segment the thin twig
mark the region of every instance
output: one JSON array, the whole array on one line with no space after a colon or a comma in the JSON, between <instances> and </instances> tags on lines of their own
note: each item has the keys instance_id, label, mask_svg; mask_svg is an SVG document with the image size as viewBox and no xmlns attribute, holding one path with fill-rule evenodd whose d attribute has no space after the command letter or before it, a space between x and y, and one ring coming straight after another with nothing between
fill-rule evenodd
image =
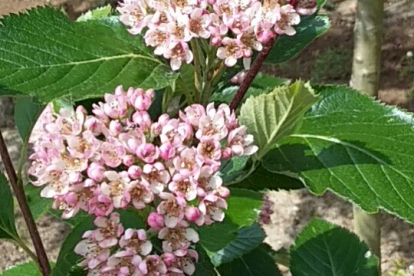
<instances>
[{"instance_id":1,"label":"thin twig","mask_svg":"<svg viewBox=\"0 0 414 276\"><path fill-rule=\"evenodd\" d=\"M0 131L0 154L11 185L23 215L37 255L37 260L41 270L42 276L49 276L51 271L48 259L36 225L34 219L27 203L25 194L22 185L20 185L6 146L1 130Z\"/></svg>"},{"instance_id":2,"label":"thin twig","mask_svg":"<svg viewBox=\"0 0 414 276\"><path fill-rule=\"evenodd\" d=\"M251 84L261 68L263 64L270 52L276 40L276 37L274 37L265 44L261 52L259 53L241 84L236 94L230 104L230 110L234 110L238 107L246 93Z\"/></svg>"}]
</instances>

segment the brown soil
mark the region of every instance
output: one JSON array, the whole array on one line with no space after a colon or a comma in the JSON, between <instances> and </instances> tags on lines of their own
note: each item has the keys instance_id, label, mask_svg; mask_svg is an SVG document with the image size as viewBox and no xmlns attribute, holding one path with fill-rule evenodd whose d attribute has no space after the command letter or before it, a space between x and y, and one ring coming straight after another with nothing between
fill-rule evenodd
<instances>
[{"instance_id":1,"label":"brown soil","mask_svg":"<svg viewBox=\"0 0 414 276\"><path fill-rule=\"evenodd\" d=\"M287 63L266 70L280 76L291 78L311 79L316 82L347 84L350 76L353 41L353 20L355 9L355 0L328 0L325 11L329 14L332 21L332 27L328 33L317 40L300 55ZM407 52L414 51L414 2L410 0L399 0L387 3L383 55L383 66L380 99L390 104L395 104L413 110L414 106L411 95L414 90L414 63L409 63L406 57ZM294 238L307 222L314 217L319 217L348 228L352 230L352 205L329 193L322 197L317 198L304 191L270 193L271 197L275 202L275 213L272 217L273 223L266 228L268 235L267 241L274 249L287 248L292 244ZM396 263L400 263L402 275L414 275L414 253L412 249L414 245L414 228L398 219L384 213L382 220L382 253L383 257L382 264L383 275L399 275L394 273L397 267ZM42 4L50 4L65 8L72 19L87 9L100 5L109 1L101 0L0 0L0 15L19 11ZM49 255L53 261L56 257L61 243L68 231L67 227L54 218L47 216L38 223L39 229ZM8 267L28 260L27 256L13 244L0 240L0 272ZM16 132L11 129L5 129L5 136L15 161L20 148ZM18 228L25 240L29 239L20 214L17 219ZM284 275L289 275L287 269ZM330 67L336 65L335 70Z\"/></svg>"}]
</instances>

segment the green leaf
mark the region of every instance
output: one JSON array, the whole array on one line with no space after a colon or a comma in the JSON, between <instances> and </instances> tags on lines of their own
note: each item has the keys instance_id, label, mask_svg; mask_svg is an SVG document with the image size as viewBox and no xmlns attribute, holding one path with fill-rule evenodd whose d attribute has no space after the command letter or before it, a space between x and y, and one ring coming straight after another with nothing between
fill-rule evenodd
<instances>
[{"instance_id":1,"label":"green leaf","mask_svg":"<svg viewBox=\"0 0 414 276\"><path fill-rule=\"evenodd\" d=\"M51 276L67 276L74 267L82 258L82 257L74 252L74 248L81 239L85 231L96 229L93 223L94 217L90 216L85 219L75 227L72 230L66 238L62 245L57 259L56 264L50 275Z\"/></svg>"},{"instance_id":2,"label":"green leaf","mask_svg":"<svg viewBox=\"0 0 414 276\"><path fill-rule=\"evenodd\" d=\"M256 222L259 216L260 212L263 202L263 197L261 193L248 190L235 188L230 188L230 196L231 197L227 198L228 209L226 212L226 217L234 224L238 226L237 230L245 226L249 226Z\"/></svg>"},{"instance_id":3,"label":"green leaf","mask_svg":"<svg viewBox=\"0 0 414 276\"><path fill-rule=\"evenodd\" d=\"M222 162L221 167L218 173L218 175L222 178L223 182L225 185L237 180L238 179L244 176L248 171L248 169L246 169L249 159L248 157L237 157L237 156Z\"/></svg>"},{"instance_id":4,"label":"green leaf","mask_svg":"<svg viewBox=\"0 0 414 276\"><path fill-rule=\"evenodd\" d=\"M235 187L239 188L243 188L256 191L273 190L287 190L300 189L305 187L302 181L294 176L281 173L274 173L270 172L265 169L260 165L255 171L236 185Z\"/></svg>"},{"instance_id":5,"label":"green leaf","mask_svg":"<svg viewBox=\"0 0 414 276\"><path fill-rule=\"evenodd\" d=\"M270 152L263 160L263 166L273 172L287 172L301 178L310 190L317 195L323 194L326 190L330 190L360 206L367 212L374 213L380 208L411 222L414 222L414 165L414 120L412 115L397 108L384 105L352 89L342 86L324 86L317 89L324 98L305 116L302 127L298 133L285 138L280 141L278 147Z\"/></svg>"},{"instance_id":6,"label":"green leaf","mask_svg":"<svg viewBox=\"0 0 414 276\"><path fill-rule=\"evenodd\" d=\"M215 253L211 258L212 263L216 266L226 263L230 262L235 259L242 257L243 255L251 251L261 244L265 240L266 235L261 227L256 223L255 223L248 227L241 228L238 232L237 238L231 242L224 248Z\"/></svg>"},{"instance_id":7,"label":"green leaf","mask_svg":"<svg viewBox=\"0 0 414 276\"><path fill-rule=\"evenodd\" d=\"M222 265L217 268L220 274L226 276L241 276L239 275L248 276L282 276L281 272L278 269L272 257L268 253L266 247L260 246L255 249L239 258L236 259L229 263Z\"/></svg>"},{"instance_id":8,"label":"green leaf","mask_svg":"<svg viewBox=\"0 0 414 276\"><path fill-rule=\"evenodd\" d=\"M295 241L295 245L291 249L291 264L290 269L293 276L312 276L316 275L321 276L379 276L377 267L378 261L376 257L370 255L368 247L364 243L360 242L359 238L345 229L331 224L319 219L315 219L308 224L299 235Z\"/></svg>"},{"instance_id":9,"label":"green leaf","mask_svg":"<svg viewBox=\"0 0 414 276\"><path fill-rule=\"evenodd\" d=\"M277 88L271 93L249 98L241 108L239 119L240 124L246 126L249 133L254 136L254 142L259 148L257 155L258 160L275 146L276 142L281 138L287 135L294 133L300 124L304 114L318 99L314 94L312 89L308 84L304 84L300 81L299 81L288 87L281 87Z\"/></svg>"},{"instance_id":10,"label":"green leaf","mask_svg":"<svg viewBox=\"0 0 414 276\"><path fill-rule=\"evenodd\" d=\"M7 16L1 20L0 35L1 39L0 44L0 95L30 95L42 102L48 102L63 96L70 96L73 101L101 96L105 93L112 92L121 83L125 89L131 86L135 87L159 89L169 86L176 76L167 65L154 57L150 49L145 46L142 37L130 35L116 17L82 22L72 22L61 12L49 7L41 7L30 10L24 14Z\"/></svg>"},{"instance_id":11,"label":"green leaf","mask_svg":"<svg viewBox=\"0 0 414 276\"><path fill-rule=\"evenodd\" d=\"M295 28L297 33L293 36L289 36L285 35L279 37L276 42L271 51L268 58L266 59L266 63L275 64L281 63L289 60L294 57L298 54L310 44L313 40L327 32L330 27L330 22L328 16L324 15L313 15L302 19L301 23Z\"/></svg>"},{"instance_id":12,"label":"green leaf","mask_svg":"<svg viewBox=\"0 0 414 276\"><path fill-rule=\"evenodd\" d=\"M18 131L23 141L28 141L32 130L36 122L37 118L43 110L43 106L33 102L33 100L29 97L19 97L16 102L14 108L14 120Z\"/></svg>"},{"instance_id":13,"label":"green leaf","mask_svg":"<svg viewBox=\"0 0 414 276\"><path fill-rule=\"evenodd\" d=\"M286 79L269 76L259 73L255 78L253 82L249 88L244 98L243 102L248 98L252 96L256 96L269 93L275 89L273 88L280 86L289 85L290 81ZM240 86L231 86L226 88L222 91L214 93L211 98L211 101L218 102L230 103L234 97L239 87Z\"/></svg>"},{"instance_id":14,"label":"green leaf","mask_svg":"<svg viewBox=\"0 0 414 276\"><path fill-rule=\"evenodd\" d=\"M41 276L43 275L39 272L38 268L34 262L28 262L30 263L26 263L20 264L4 271L0 275L1 276Z\"/></svg>"},{"instance_id":15,"label":"green leaf","mask_svg":"<svg viewBox=\"0 0 414 276\"><path fill-rule=\"evenodd\" d=\"M227 217L221 222L212 224L213 225L198 227L198 232L201 246L203 247L209 256L211 256L215 253L223 248L237 237L236 233L238 226L230 221Z\"/></svg>"},{"instance_id":16,"label":"green leaf","mask_svg":"<svg viewBox=\"0 0 414 276\"><path fill-rule=\"evenodd\" d=\"M121 222L125 230L126 229L130 228L135 229L146 229L147 225L145 221L143 219L141 215L140 217L139 211L136 210L131 208L132 209L124 210L118 210L115 212L119 213Z\"/></svg>"},{"instance_id":17,"label":"green leaf","mask_svg":"<svg viewBox=\"0 0 414 276\"><path fill-rule=\"evenodd\" d=\"M19 240L15 225L13 196L9 186L8 181L4 175L0 171L0 193L1 197L0 204L0 239L8 239Z\"/></svg>"},{"instance_id":18,"label":"green leaf","mask_svg":"<svg viewBox=\"0 0 414 276\"><path fill-rule=\"evenodd\" d=\"M76 21L78 22L90 20L95 19L102 19L106 18L110 16L112 12L112 8L111 5L105 5L107 6L100 7L93 10L88 11L80 16Z\"/></svg>"},{"instance_id":19,"label":"green leaf","mask_svg":"<svg viewBox=\"0 0 414 276\"><path fill-rule=\"evenodd\" d=\"M216 276L217 274L213 265L204 249L198 244L196 246L196 250L198 254L198 261L195 265L196 268L194 274L191 276Z\"/></svg>"},{"instance_id":20,"label":"green leaf","mask_svg":"<svg viewBox=\"0 0 414 276\"><path fill-rule=\"evenodd\" d=\"M53 203L51 199L44 198L40 196L40 191L41 193L42 188L36 187L30 184L26 184L24 188L29 207L31 211L35 221L40 218L46 213L49 211Z\"/></svg>"}]
</instances>

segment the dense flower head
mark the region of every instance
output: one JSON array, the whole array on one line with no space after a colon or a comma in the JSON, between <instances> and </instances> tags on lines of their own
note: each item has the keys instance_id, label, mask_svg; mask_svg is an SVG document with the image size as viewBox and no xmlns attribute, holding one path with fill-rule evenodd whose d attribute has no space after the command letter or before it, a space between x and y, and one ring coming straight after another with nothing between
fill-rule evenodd
<instances>
[{"instance_id":1,"label":"dense flower head","mask_svg":"<svg viewBox=\"0 0 414 276\"><path fill-rule=\"evenodd\" d=\"M210 103L206 108L196 103L179 112L178 118L170 118L166 113L153 122L148 111L154 97L154 91L130 88L126 92L119 86L113 94L105 94L104 101L93 105L92 116L80 105L75 110L61 109L57 115L49 105L34 127L32 163L29 172L34 178L33 185L42 186L41 196L53 199L53 208L63 211L62 217L66 219L73 217L81 210L95 216L96 229L85 232L82 240L75 246L75 252L85 259L79 264L89 270L88 275L190 275L195 271L194 263L199 258L193 248L200 238L191 225L207 225L223 221L227 207L226 199L231 194L217 174L223 160L238 156L252 155L257 151L252 135L247 134L245 127L239 125L234 113L224 104L217 107ZM117 209L150 210L145 229L125 229L122 224ZM159 239L162 246L162 254L154 252L150 237Z\"/></svg>"},{"instance_id":2,"label":"dense flower head","mask_svg":"<svg viewBox=\"0 0 414 276\"><path fill-rule=\"evenodd\" d=\"M128 26L131 34L143 34L146 44L154 48L154 53L170 60L172 70L178 70L183 62L191 63L194 56L189 42L194 39L205 39L210 41L210 47L215 47L217 57L225 62L227 66L231 67L235 65L238 59L250 60L254 50L261 51L264 43L279 35L295 35L294 26L300 24L300 15L309 15L316 12L317 5L315 0L184 0L124 0L118 8L121 22Z\"/></svg>"}]
</instances>

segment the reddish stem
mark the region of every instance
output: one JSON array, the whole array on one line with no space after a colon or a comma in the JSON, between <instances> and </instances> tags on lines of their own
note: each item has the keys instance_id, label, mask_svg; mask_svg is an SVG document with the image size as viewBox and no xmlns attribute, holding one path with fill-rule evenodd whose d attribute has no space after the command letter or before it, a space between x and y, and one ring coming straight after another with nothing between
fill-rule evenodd
<instances>
[{"instance_id":1,"label":"reddish stem","mask_svg":"<svg viewBox=\"0 0 414 276\"><path fill-rule=\"evenodd\" d=\"M50 276L51 270L48 259L36 225L33 217L27 202L25 194L22 185L19 185L18 179L7 149L1 130L0 131L0 154L12 188L21 210L24 218L36 252L37 257L37 261L41 270L42 276Z\"/></svg>"},{"instance_id":2,"label":"reddish stem","mask_svg":"<svg viewBox=\"0 0 414 276\"><path fill-rule=\"evenodd\" d=\"M238 107L246 93L251 84L261 68L263 64L270 52L276 40L276 37L274 37L266 43L263 48L261 52L259 52L259 53L241 84L236 94L230 104L230 110L234 110Z\"/></svg>"}]
</instances>

